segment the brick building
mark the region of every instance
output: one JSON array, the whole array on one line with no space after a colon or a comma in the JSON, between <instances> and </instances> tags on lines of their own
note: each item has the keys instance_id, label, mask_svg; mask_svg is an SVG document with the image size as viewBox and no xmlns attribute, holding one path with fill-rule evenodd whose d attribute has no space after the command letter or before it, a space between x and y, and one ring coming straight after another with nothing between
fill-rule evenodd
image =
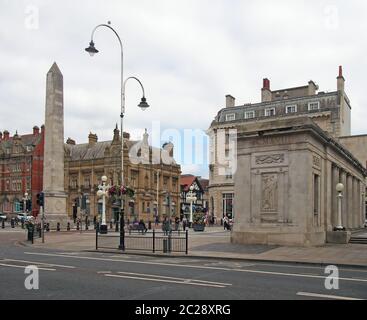
<instances>
[{"instance_id":1,"label":"brick building","mask_svg":"<svg viewBox=\"0 0 367 320\"><path fill-rule=\"evenodd\" d=\"M39 208L36 203L36 197L37 193L41 192L43 188L43 166L44 144L44 126L42 126L40 131L39 127L35 126L31 134L20 135L17 133L11 137L9 131L0 132L0 212L10 215L20 212L20 202L23 201L24 195L27 191L32 202L32 213L35 217L39 212Z\"/></svg>"}]
</instances>

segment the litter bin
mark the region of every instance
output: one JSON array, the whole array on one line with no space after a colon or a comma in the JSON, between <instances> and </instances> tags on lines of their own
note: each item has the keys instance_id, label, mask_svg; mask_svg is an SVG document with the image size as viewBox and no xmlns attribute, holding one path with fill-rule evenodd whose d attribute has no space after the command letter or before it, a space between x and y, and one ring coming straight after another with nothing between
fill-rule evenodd
<instances>
[{"instance_id":1,"label":"litter bin","mask_svg":"<svg viewBox=\"0 0 367 320\"><path fill-rule=\"evenodd\" d=\"M33 245L34 231L34 225L31 223L30 222L27 226L28 232L28 238L27 240L32 242Z\"/></svg>"},{"instance_id":2,"label":"litter bin","mask_svg":"<svg viewBox=\"0 0 367 320\"><path fill-rule=\"evenodd\" d=\"M163 253L168 253L168 239L163 239Z\"/></svg>"},{"instance_id":3,"label":"litter bin","mask_svg":"<svg viewBox=\"0 0 367 320\"><path fill-rule=\"evenodd\" d=\"M170 253L171 251L171 239L169 238L165 239L163 239L163 253Z\"/></svg>"}]
</instances>

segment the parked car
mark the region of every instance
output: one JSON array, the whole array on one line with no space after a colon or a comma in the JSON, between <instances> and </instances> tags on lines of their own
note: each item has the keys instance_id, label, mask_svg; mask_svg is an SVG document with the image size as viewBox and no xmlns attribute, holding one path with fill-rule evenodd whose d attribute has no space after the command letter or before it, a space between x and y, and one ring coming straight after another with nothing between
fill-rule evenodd
<instances>
[{"instance_id":1,"label":"parked car","mask_svg":"<svg viewBox=\"0 0 367 320\"><path fill-rule=\"evenodd\" d=\"M25 222L33 218L33 216L29 215L28 215L25 213L18 213L17 217L18 221L22 222L23 221Z\"/></svg>"},{"instance_id":2,"label":"parked car","mask_svg":"<svg viewBox=\"0 0 367 320\"><path fill-rule=\"evenodd\" d=\"M0 221L5 220L6 222L7 218L6 214L0 212Z\"/></svg>"}]
</instances>

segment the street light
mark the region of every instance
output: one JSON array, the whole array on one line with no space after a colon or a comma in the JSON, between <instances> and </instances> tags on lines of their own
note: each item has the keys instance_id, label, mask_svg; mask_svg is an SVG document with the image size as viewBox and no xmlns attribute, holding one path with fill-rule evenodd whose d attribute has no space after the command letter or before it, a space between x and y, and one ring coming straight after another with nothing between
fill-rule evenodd
<instances>
[{"instance_id":1,"label":"street light","mask_svg":"<svg viewBox=\"0 0 367 320\"><path fill-rule=\"evenodd\" d=\"M106 176L102 176L102 185L99 185L98 188L97 195L98 197L102 197L102 219L100 229L100 233L103 234L107 234L107 232L106 215L105 211L106 209L106 203L105 199L108 193L109 185L106 185L107 178Z\"/></svg>"},{"instance_id":2,"label":"street light","mask_svg":"<svg viewBox=\"0 0 367 320\"><path fill-rule=\"evenodd\" d=\"M197 199L196 194L194 191L194 187L192 186L190 186L190 191L187 193L186 200L190 202L190 214L189 225L191 228L193 221L193 201L194 203Z\"/></svg>"},{"instance_id":3,"label":"street light","mask_svg":"<svg viewBox=\"0 0 367 320\"><path fill-rule=\"evenodd\" d=\"M24 213L27 213L27 206L28 198L28 194L29 193L25 192L23 200L23 209Z\"/></svg>"},{"instance_id":4,"label":"street light","mask_svg":"<svg viewBox=\"0 0 367 320\"><path fill-rule=\"evenodd\" d=\"M128 77L124 82L123 71L123 47L121 39L115 29L110 26L111 22L109 20L108 24L101 24L96 26L93 30L91 36L91 40L89 44L89 47L85 49L91 56L99 52L95 47L94 38L95 33L98 28L103 27L110 29L116 36L120 45L121 63L121 110L120 114L121 132L121 185L124 185L124 156L123 149L124 151L123 132L123 120L125 113L125 90L126 84L128 80L133 79L137 81L141 87L143 94L140 103L137 105L143 110L147 109L149 106L146 101L144 88L141 82L138 78L134 77ZM121 227L123 230L120 230L120 235L121 237L120 242L124 242L124 202L121 196ZM119 247L124 251L124 243Z\"/></svg>"},{"instance_id":5,"label":"street light","mask_svg":"<svg viewBox=\"0 0 367 320\"><path fill-rule=\"evenodd\" d=\"M344 185L342 183L338 183L336 186L336 190L338 193L337 197L338 201L338 210L337 225L334 229L334 231L344 231L345 229L342 225L342 200L343 196L342 193L344 189Z\"/></svg>"}]
</instances>

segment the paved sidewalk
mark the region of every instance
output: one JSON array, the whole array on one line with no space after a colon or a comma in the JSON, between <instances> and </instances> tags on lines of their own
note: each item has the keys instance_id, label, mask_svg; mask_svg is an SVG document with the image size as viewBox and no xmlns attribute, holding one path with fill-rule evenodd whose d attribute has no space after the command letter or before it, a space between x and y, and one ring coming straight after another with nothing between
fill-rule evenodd
<instances>
[{"instance_id":1,"label":"paved sidewalk","mask_svg":"<svg viewBox=\"0 0 367 320\"><path fill-rule=\"evenodd\" d=\"M335 264L340 265L363 266L367 267L367 245L359 244L333 245L329 244L318 247L293 247L277 246L255 245L242 245L230 243L230 232L226 231L219 227L212 227L206 229L204 233L200 233L189 230L189 256L196 257L252 260L284 262L296 262L322 264ZM95 250L95 233L93 230L80 232L73 231L69 232L50 232L45 235L46 241L43 245L40 238L35 240L34 247L53 249L68 251L88 251ZM111 252L116 252L116 250L111 250ZM161 254L154 254L158 256Z\"/></svg>"}]
</instances>

